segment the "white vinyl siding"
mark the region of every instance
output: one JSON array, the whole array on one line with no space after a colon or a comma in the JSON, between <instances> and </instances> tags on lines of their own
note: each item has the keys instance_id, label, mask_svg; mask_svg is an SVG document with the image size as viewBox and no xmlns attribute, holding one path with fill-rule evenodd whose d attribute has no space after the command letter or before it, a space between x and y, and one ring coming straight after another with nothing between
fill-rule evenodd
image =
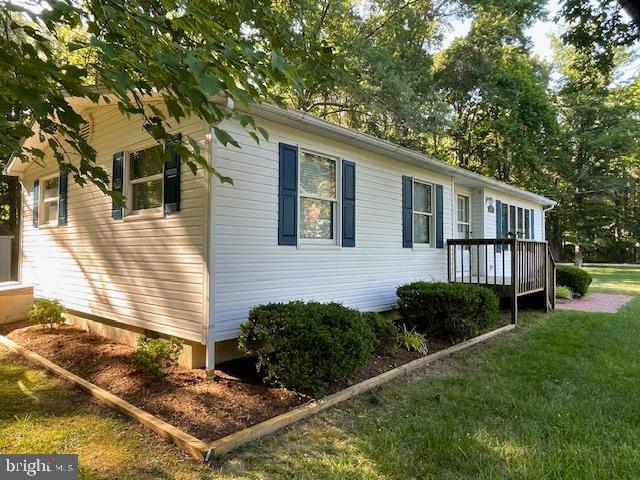
<instances>
[{"instance_id":1,"label":"white vinyl siding","mask_svg":"<svg viewBox=\"0 0 640 480\"><path fill-rule=\"evenodd\" d=\"M235 337L250 308L263 303L298 299L340 302L364 310L383 311L391 309L396 303L396 286L418 279L445 281L447 273L446 248L402 248L402 175L443 185L445 242L453 230L451 178L437 172L410 165L314 135L266 121L259 121L269 131L269 140L257 144L236 124L229 122L223 124L240 143L242 148L225 147L217 143L214 152L214 163L220 172L233 178L234 186L217 184L214 212L215 224L214 311L216 341ZM342 248L336 245L322 245L278 246L278 146L279 142L299 146L299 151L308 150L356 162L356 247Z\"/></svg>"},{"instance_id":2,"label":"white vinyl siding","mask_svg":"<svg viewBox=\"0 0 640 480\"><path fill-rule=\"evenodd\" d=\"M80 188L70 177L68 187L68 225L56 228L34 229L32 225L32 193L34 179L57 172L57 163L48 157L45 168L35 165L29 167L25 173L24 182L22 281L34 285L34 296L60 299L68 309L195 341L201 341L204 312L206 239L206 180L201 170L195 177L183 161L181 187L181 211L175 214L136 219L127 222L112 220L112 199L90 185ZM149 136L143 130L140 120L128 120L112 106L95 108L92 113L94 125L91 143L97 151L97 162L111 176L113 154L119 151L134 151L149 145ZM186 119L176 130L199 141L206 153L209 147L209 130L205 123L197 119Z\"/></svg>"}]
</instances>

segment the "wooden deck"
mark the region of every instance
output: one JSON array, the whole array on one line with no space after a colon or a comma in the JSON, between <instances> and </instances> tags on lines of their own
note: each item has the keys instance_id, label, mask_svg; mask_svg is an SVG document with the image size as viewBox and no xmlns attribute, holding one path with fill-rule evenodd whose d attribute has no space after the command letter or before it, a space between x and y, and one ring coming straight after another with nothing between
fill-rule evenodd
<instances>
[{"instance_id":1,"label":"wooden deck","mask_svg":"<svg viewBox=\"0 0 640 480\"><path fill-rule=\"evenodd\" d=\"M511 238L512 239L457 239L447 241L448 267L448 280L452 283L475 284L494 288L498 294L511 298L512 314L512 323L517 323L518 305L518 298L525 295L544 292L546 310L555 308L555 262L546 242Z\"/></svg>"}]
</instances>

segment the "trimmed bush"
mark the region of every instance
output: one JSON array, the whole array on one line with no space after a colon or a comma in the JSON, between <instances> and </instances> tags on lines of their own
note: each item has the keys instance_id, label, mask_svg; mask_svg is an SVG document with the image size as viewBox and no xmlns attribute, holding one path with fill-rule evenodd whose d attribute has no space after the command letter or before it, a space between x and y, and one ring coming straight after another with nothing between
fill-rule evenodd
<instances>
[{"instance_id":1,"label":"trimmed bush","mask_svg":"<svg viewBox=\"0 0 640 480\"><path fill-rule=\"evenodd\" d=\"M285 304L277 303L255 307L249 313L248 320L241 325L239 348L248 354L257 355L257 367L264 375L265 381L271 381L293 390L310 394L317 397L322 395L329 383L343 378L360 370L373 353L375 346L375 339L369 321L370 317L336 303L326 303L293 301Z\"/></svg>"},{"instance_id":2,"label":"trimmed bush","mask_svg":"<svg viewBox=\"0 0 640 480\"><path fill-rule=\"evenodd\" d=\"M156 377L163 377L165 373L176 365L180 354L183 348L183 341L173 337L167 341L160 339L151 339L145 336L138 337L137 348L133 358L133 364L147 374Z\"/></svg>"},{"instance_id":3,"label":"trimmed bush","mask_svg":"<svg viewBox=\"0 0 640 480\"><path fill-rule=\"evenodd\" d=\"M397 348L400 341L400 334L398 329L394 322L391 320L378 313L373 312L361 313L367 321L374 335L374 349L377 354L382 355L387 355L393 353Z\"/></svg>"},{"instance_id":4,"label":"trimmed bush","mask_svg":"<svg viewBox=\"0 0 640 480\"><path fill-rule=\"evenodd\" d=\"M475 285L419 281L398 287L397 292L399 310L406 319L414 323L418 329L431 335L436 334L444 334L457 341L475 336L482 330L491 326L497 322L499 303L497 296L489 289Z\"/></svg>"},{"instance_id":5,"label":"trimmed bush","mask_svg":"<svg viewBox=\"0 0 640 480\"><path fill-rule=\"evenodd\" d=\"M556 279L557 285L562 285L570 288L574 294L582 296L586 295L589 287L593 280L590 274L584 270L574 266L560 265L557 269Z\"/></svg>"},{"instance_id":6,"label":"trimmed bush","mask_svg":"<svg viewBox=\"0 0 640 480\"><path fill-rule=\"evenodd\" d=\"M36 301L27 314L28 318L32 323L43 326L43 328L48 328L51 332L55 326L63 324L65 320L64 315L66 308L57 300L41 299Z\"/></svg>"}]
</instances>

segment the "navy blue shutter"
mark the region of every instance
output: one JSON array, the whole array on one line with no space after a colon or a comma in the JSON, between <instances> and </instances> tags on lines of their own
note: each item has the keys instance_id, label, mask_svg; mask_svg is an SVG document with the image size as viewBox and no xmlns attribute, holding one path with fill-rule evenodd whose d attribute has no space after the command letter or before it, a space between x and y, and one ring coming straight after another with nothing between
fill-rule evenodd
<instances>
[{"instance_id":1,"label":"navy blue shutter","mask_svg":"<svg viewBox=\"0 0 640 480\"><path fill-rule=\"evenodd\" d=\"M181 143L182 136L178 132L171 140L166 143L166 147L169 157L164 166L164 196L164 213L180 212L180 182L181 158L175 146Z\"/></svg>"},{"instance_id":2,"label":"navy blue shutter","mask_svg":"<svg viewBox=\"0 0 640 480\"><path fill-rule=\"evenodd\" d=\"M122 194L123 192L123 176L124 156L124 152L118 152L113 155L112 187L112 191ZM117 203L114 198L112 202L112 218L118 220L123 218L123 207Z\"/></svg>"},{"instance_id":3,"label":"navy blue shutter","mask_svg":"<svg viewBox=\"0 0 640 480\"><path fill-rule=\"evenodd\" d=\"M298 172L298 147L281 143L279 145L279 205L278 228L278 245L297 245L297 218Z\"/></svg>"},{"instance_id":4,"label":"navy blue shutter","mask_svg":"<svg viewBox=\"0 0 640 480\"><path fill-rule=\"evenodd\" d=\"M413 248L413 242L413 181L412 177L406 176L402 176L402 207L403 217L402 215L403 223L403 248Z\"/></svg>"},{"instance_id":5,"label":"navy blue shutter","mask_svg":"<svg viewBox=\"0 0 640 480\"><path fill-rule=\"evenodd\" d=\"M500 200L496 200L496 234L495 238L498 239L502 238L502 203ZM496 245L496 250L499 254L502 250L502 245Z\"/></svg>"},{"instance_id":6,"label":"navy blue shutter","mask_svg":"<svg viewBox=\"0 0 640 480\"><path fill-rule=\"evenodd\" d=\"M444 248L444 221L443 217L444 213L443 202L443 185L436 185L436 248L440 249Z\"/></svg>"},{"instance_id":7,"label":"navy blue shutter","mask_svg":"<svg viewBox=\"0 0 640 480\"><path fill-rule=\"evenodd\" d=\"M33 188L33 197L32 216L32 220L34 228L38 228L39 224L39 193L40 187L39 180L35 180Z\"/></svg>"},{"instance_id":8,"label":"navy blue shutter","mask_svg":"<svg viewBox=\"0 0 640 480\"><path fill-rule=\"evenodd\" d=\"M348 161L342 161L342 247L355 247L355 225L356 221L355 217L356 199L356 168L355 163Z\"/></svg>"},{"instance_id":9,"label":"navy blue shutter","mask_svg":"<svg viewBox=\"0 0 640 480\"><path fill-rule=\"evenodd\" d=\"M535 240L535 231L534 212L536 210L532 209L531 208L530 219L531 233L530 238Z\"/></svg>"},{"instance_id":10,"label":"navy blue shutter","mask_svg":"<svg viewBox=\"0 0 640 480\"><path fill-rule=\"evenodd\" d=\"M68 172L60 172L59 179L59 201L58 205L59 209L58 214L58 225L67 225L67 206L68 176Z\"/></svg>"}]
</instances>

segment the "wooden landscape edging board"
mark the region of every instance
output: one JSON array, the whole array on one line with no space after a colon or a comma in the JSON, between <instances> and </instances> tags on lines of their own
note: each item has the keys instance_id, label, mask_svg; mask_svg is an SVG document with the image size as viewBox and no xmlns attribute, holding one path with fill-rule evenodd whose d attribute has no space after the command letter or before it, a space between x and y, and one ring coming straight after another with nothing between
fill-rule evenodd
<instances>
[{"instance_id":1,"label":"wooden landscape edging board","mask_svg":"<svg viewBox=\"0 0 640 480\"><path fill-rule=\"evenodd\" d=\"M0 343L28 360L73 383L89 393L99 401L122 412L146 426L166 439L170 440L200 461L204 460L208 450L207 444L160 419L148 413L105 390L89 382L33 352L0 335Z\"/></svg>"},{"instance_id":2,"label":"wooden landscape edging board","mask_svg":"<svg viewBox=\"0 0 640 480\"><path fill-rule=\"evenodd\" d=\"M219 457L245 444L271 434L292 424L379 386L462 350L514 329L516 325L510 324L439 351L412 361L323 398L295 408L290 411L221 438L208 444L175 427L57 365L43 357L17 344L0 334L0 343L28 360L77 385L101 402L115 408L151 429L163 437L173 442L199 460L209 461L213 457Z\"/></svg>"},{"instance_id":3,"label":"wooden landscape edging board","mask_svg":"<svg viewBox=\"0 0 640 480\"><path fill-rule=\"evenodd\" d=\"M354 397L362 393L373 389L387 382L405 375L438 360L516 328L514 324L510 324L492 331L465 341L434 353L412 361L323 398L298 407L290 411L221 438L209 444L209 451L206 460L211 456L221 456L242 445L258 439L275 432L296 422Z\"/></svg>"}]
</instances>

